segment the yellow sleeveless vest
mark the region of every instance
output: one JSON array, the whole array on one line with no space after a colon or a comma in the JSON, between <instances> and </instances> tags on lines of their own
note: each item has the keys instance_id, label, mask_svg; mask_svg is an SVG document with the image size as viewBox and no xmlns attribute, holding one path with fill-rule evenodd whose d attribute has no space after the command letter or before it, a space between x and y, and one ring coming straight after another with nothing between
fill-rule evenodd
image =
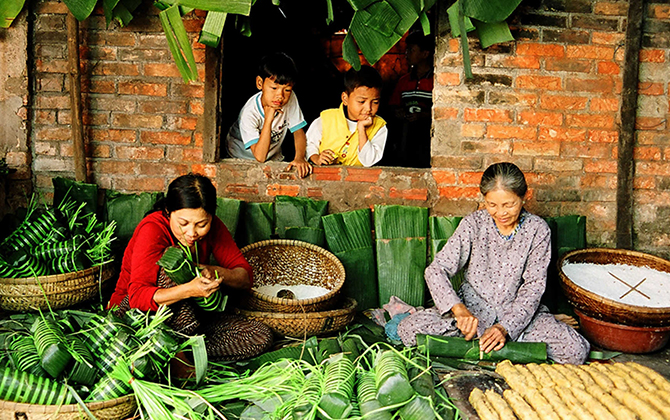
<instances>
[{"instance_id":1,"label":"yellow sleeveless vest","mask_svg":"<svg viewBox=\"0 0 670 420\"><path fill-rule=\"evenodd\" d=\"M319 151L321 153L325 150L330 149L335 153L336 157L334 164L353 166L362 166L358 158L359 135L357 130L350 134L342 103L339 108L324 110L320 115L322 123L322 136ZM372 139L377 132L386 124L385 120L378 116L374 116L372 125L366 128L368 140Z\"/></svg>"}]
</instances>

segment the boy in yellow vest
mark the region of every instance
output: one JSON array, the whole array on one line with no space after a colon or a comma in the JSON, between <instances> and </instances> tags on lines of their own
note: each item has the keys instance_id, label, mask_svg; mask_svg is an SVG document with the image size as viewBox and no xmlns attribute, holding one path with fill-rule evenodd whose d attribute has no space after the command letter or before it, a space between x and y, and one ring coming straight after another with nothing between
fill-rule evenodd
<instances>
[{"instance_id":1,"label":"boy in yellow vest","mask_svg":"<svg viewBox=\"0 0 670 420\"><path fill-rule=\"evenodd\" d=\"M382 158L387 137L386 122L380 117L376 115L379 107L382 83L381 76L373 67L363 65L358 72L352 68L345 73L344 80L344 91L342 95L342 103L339 108L324 110L320 115L310 126L306 134L307 140L307 158L313 165L328 165L335 164L353 166L372 166Z\"/></svg>"}]
</instances>

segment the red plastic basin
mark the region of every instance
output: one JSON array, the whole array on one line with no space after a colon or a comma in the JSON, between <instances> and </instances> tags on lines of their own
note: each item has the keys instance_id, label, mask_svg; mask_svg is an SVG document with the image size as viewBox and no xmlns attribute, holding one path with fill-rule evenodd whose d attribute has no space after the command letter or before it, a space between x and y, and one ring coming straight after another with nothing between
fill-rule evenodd
<instances>
[{"instance_id":1,"label":"red plastic basin","mask_svg":"<svg viewBox=\"0 0 670 420\"><path fill-rule=\"evenodd\" d=\"M576 315L580 318L581 332L586 338L593 343L605 349L624 352L625 353L648 353L653 352L662 348L667 344L670 337L670 326L662 327L644 327L630 326L612 323L593 318L575 310Z\"/></svg>"}]
</instances>

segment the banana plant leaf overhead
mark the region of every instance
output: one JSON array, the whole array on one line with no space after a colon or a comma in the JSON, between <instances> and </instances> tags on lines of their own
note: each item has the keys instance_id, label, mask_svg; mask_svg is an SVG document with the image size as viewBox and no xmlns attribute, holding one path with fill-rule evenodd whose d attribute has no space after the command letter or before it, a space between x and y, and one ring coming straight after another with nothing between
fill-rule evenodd
<instances>
[{"instance_id":1,"label":"banana plant leaf overhead","mask_svg":"<svg viewBox=\"0 0 670 420\"><path fill-rule=\"evenodd\" d=\"M23 8L25 0L2 0L0 3L0 28L8 28Z\"/></svg>"},{"instance_id":2,"label":"banana plant leaf overhead","mask_svg":"<svg viewBox=\"0 0 670 420\"><path fill-rule=\"evenodd\" d=\"M360 69L359 51L370 64L374 64L399 41L418 19L425 34L430 34L430 26L426 12L435 4L436 0L347 0L354 13L343 43L343 58L356 69ZM250 17L251 9L256 0L155 0L154 5L160 9L160 18L172 55L184 81L195 81L198 76L190 39L181 18L196 9L208 11L198 42L214 48L219 44L225 23L229 14L235 15L232 23L244 35L251 36ZM453 37L476 30L484 49L492 44L514 40L505 20L517 8L522 0L458 0L447 10ZM78 20L83 21L91 14L98 2L102 3L107 26L115 21L121 26L128 26L142 0L63 0L70 11ZM0 28L7 28L24 7L25 0L0 0ZM466 77L472 77L467 40L467 36L461 36ZM326 0L326 24L333 22L333 0ZM271 0L274 5L279 6L281 0Z\"/></svg>"},{"instance_id":3,"label":"banana plant leaf overhead","mask_svg":"<svg viewBox=\"0 0 670 420\"><path fill-rule=\"evenodd\" d=\"M482 48L486 48L494 44L515 40L514 39L505 21L518 6L522 0L457 0L447 11L451 28L452 36L461 38L461 44L463 56L464 70L467 78L473 78L469 53L467 36L460 36L476 29Z\"/></svg>"}]
</instances>

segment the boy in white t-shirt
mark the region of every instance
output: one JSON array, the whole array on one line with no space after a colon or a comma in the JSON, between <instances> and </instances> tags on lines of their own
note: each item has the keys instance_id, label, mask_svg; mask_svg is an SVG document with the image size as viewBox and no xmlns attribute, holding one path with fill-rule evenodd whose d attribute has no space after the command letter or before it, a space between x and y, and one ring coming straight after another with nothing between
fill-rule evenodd
<instances>
[{"instance_id":1,"label":"boy in white t-shirt","mask_svg":"<svg viewBox=\"0 0 670 420\"><path fill-rule=\"evenodd\" d=\"M297 70L292 59L284 53L274 53L262 58L255 86L261 91L249 99L241 110L237 120L229 130L226 140L229 157L247 159L255 159L261 163L270 160L283 161L281 146L288 130L293 133L295 144L295 157L286 169L296 168L301 178L311 174L311 165L305 160L306 142L304 128L306 124L296 96L292 91L297 75Z\"/></svg>"}]
</instances>

